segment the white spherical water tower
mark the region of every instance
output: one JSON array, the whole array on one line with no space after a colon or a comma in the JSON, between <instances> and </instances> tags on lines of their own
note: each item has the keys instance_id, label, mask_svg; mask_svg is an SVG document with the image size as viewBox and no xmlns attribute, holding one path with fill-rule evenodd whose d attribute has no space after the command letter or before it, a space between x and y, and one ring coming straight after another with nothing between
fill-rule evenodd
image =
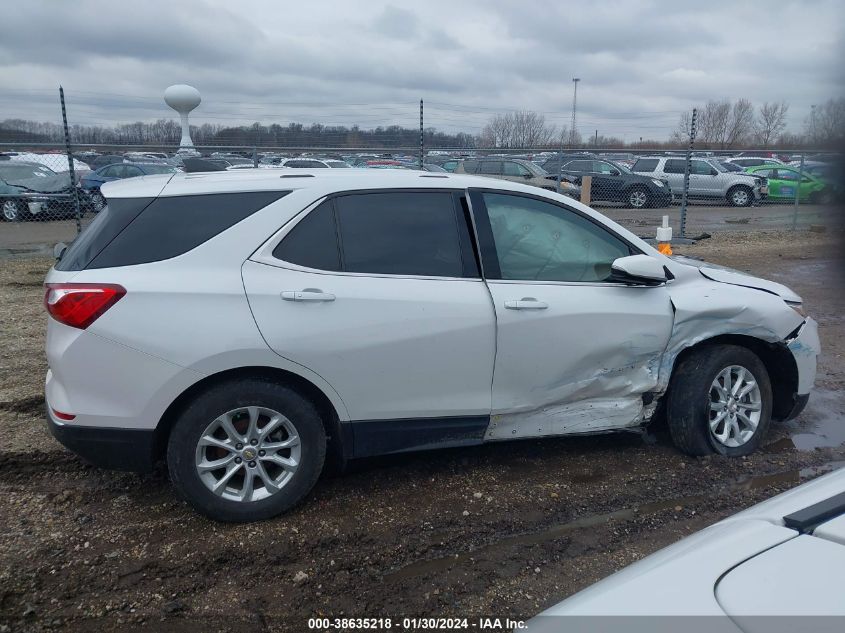
<instances>
[{"instance_id":1,"label":"white spherical water tower","mask_svg":"<svg viewBox=\"0 0 845 633\"><path fill-rule=\"evenodd\" d=\"M201 97L199 91L191 86L183 84L177 84L167 88L164 93L164 99L167 105L178 112L180 115L182 127L179 153L195 153L194 147L190 134L188 115L194 109L201 103Z\"/></svg>"}]
</instances>

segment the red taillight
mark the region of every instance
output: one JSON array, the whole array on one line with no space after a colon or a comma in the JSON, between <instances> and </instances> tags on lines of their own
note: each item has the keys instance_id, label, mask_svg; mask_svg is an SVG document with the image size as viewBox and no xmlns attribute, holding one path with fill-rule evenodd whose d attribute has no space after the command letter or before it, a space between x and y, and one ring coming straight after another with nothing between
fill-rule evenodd
<instances>
[{"instance_id":1,"label":"red taillight","mask_svg":"<svg viewBox=\"0 0 845 633\"><path fill-rule=\"evenodd\" d=\"M117 284L69 283L46 283L45 306L49 314L58 321L64 324L84 330L126 294L126 289Z\"/></svg>"},{"instance_id":2,"label":"red taillight","mask_svg":"<svg viewBox=\"0 0 845 633\"><path fill-rule=\"evenodd\" d=\"M76 415L62 412L52 409L52 412L55 417L61 420L68 421L75 419Z\"/></svg>"}]
</instances>

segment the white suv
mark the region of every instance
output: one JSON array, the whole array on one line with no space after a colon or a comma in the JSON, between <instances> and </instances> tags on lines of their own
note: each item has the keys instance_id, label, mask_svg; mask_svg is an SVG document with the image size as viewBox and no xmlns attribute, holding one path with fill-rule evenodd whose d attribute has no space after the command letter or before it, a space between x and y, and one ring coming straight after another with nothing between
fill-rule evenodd
<instances>
[{"instance_id":1,"label":"white suv","mask_svg":"<svg viewBox=\"0 0 845 633\"><path fill-rule=\"evenodd\" d=\"M298 503L314 485L326 460L533 437L639 429L664 407L675 444L689 454L745 455L759 446L771 419L787 419L802 410L813 383L819 344L816 323L802 314L801 299L787 287L695 261L666 257L629 232L573 199L527 185L467 176L400 171L322 169L148 176L102 186L109 205L68 249L46 277L48 313L46 397L51 431L61 442L90 461L108 467L141 470L164 456L177 489L200 511L216 519L239 521L271 517Z\"/></svg>"}]
</instances>

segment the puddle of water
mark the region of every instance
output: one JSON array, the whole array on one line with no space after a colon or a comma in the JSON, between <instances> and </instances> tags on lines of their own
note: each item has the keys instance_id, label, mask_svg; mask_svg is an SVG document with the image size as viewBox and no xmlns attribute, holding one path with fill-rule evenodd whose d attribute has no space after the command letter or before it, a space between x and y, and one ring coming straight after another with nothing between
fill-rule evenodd
<instances>
[{"instance_id":1,"label":"puddle of water","mask_svg":"<svg viewBox=\"0 0 845 633\"><path fill-rule=\"evenodd\" d=\"M821 389L817 389L812 392L807 406L799 421L791 421L788 425L792 432L791 439L797 449L807 451L819 448L838 447L845 444L845 393Z\"/></svg>"},{"instance_id":2,"label":"puddle of water","mask_svg":"<svg viewBox=\"0 0 845 633\"><path fill-rule=\"evenodd\" d=\"M801 480L814 477L845 466L845 460L829 462L819 466L753 477L743 477L730 482L726 487L714 492L680 497L652 502L611 512L586 516L534 533L514 535L457 555L413 562L384 576L384 581L401 581L432 573L439 573L478 557L490 558L497 551L516 546L538 544L558 539L573 531L597 526L616 520L629 520L637 516L652 514L678 506L685 506L700 502L720 495L757 489L777 484L799 484Z\"/></svg>"}]
</instances>

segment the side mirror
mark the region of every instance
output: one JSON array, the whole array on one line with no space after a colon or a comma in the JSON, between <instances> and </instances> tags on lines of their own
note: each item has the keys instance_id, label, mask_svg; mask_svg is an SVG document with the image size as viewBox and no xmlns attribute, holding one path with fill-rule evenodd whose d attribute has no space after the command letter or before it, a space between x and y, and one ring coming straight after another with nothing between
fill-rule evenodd
<instances>
[{"instance_id":1,"label":"side mirror","mask_svg":"<svg viewBox=\"0 0 845 633\"><path fill-rule=\"evenodd\" d=\"M60 261L62 257L68 247L64 242L60 242L54 245L53 253L56 261Z\"/></svg>"},{"instance_id":2,"label":"side mirror","mask_svg":"<svg viewBox=\"0 0 845 633\"><path fill-rule=\"evenodd\" d=\"M618 170L614 169L609 173L613 176L620 176L621 174L622 173Z\"/></svg>"},{"instance_id":3,"label":"side mirror","mask_svg":"<svg viewBox=\"0 0 845 633\"><path fill-rule=\"evenodd\" d=\"M666 272L662 263L656 258L646 255L634 255L616 259L612 264L611 269L610 281L613 281L636 285L659 285L667 281Z\"/></svg>"}]
</instances>

